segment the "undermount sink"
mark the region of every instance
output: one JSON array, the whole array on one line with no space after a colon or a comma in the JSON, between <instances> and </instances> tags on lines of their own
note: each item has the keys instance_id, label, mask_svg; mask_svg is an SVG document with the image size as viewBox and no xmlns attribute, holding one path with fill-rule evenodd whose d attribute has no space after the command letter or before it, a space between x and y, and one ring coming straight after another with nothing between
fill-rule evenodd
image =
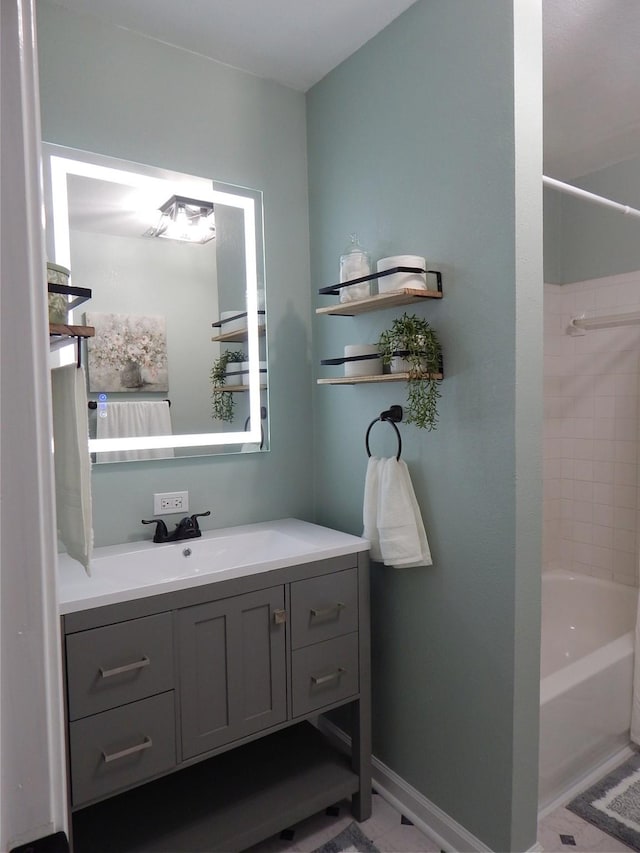
<instances>
[{"instance_id":1,"label":"undermount sink","mask_svg":"<svg viewBox=\"0 0 640 853\"><path fill-rule=\"evenodd\" d=\"M91 563L91 577L87 575L80 564L65 554L59 555L59 600L61 613L109 604L264 571L368 549L367 541L358 537L295 519L273 521L204 532L202 537L165 544L155 544L149 541L96 548Z\"/></svg>"}]
</instances>

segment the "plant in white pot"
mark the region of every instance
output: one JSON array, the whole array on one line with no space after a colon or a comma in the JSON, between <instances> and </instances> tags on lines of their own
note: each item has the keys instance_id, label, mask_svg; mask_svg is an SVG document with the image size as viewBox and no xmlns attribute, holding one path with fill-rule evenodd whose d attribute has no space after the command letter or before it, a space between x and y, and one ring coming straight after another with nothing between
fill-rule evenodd
<instances>
[{"instance_id":1,"label":"plant in white pot","mask_svg":"<svg viewBox=\"0 0 640 853\"><path fill-rule=\"evenodd\" d=\"M229 422L233 422L235 401L233 393L224 389L227 376L227 368L229 364L239 364L246 360L247 356L243 351L224 350L214 362L210 372L210 377L212 384L212 418L218 420Z\"/></svg>"},{"instance_id":2,"label":"plant in white pot","mask_svg":"<svg viewBox=\"0 0 640 853\"><path fill-rule=\"evenodd\" d=\"M408 383L408 392L405 421L424 429L435 430L438 422L437 402L440 396L438 378L442 369L442 352L440 343L435 332L424 318L405 313L400 317L395 318L390 329L383 331L380 336L378 346L384 364L390 366L392 372L405 372L409 374Z\"/></svg>"}]
</instances>

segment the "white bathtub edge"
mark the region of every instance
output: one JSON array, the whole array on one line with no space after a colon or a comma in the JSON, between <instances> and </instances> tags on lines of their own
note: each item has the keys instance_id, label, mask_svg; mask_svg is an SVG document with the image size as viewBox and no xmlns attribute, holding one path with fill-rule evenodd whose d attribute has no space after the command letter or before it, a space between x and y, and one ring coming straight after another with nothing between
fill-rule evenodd
<instances>
[{"instance_id":1,"label":"white bathtub edge","mask_svg":"<svg viewBox=\"0 0 640 853\"><path fill-rule=\"evenodd\" d=\"M584 680L593 672L594 668L598 669L604 665L612 663L633 652L634 646L633 632L629 632L614 640L563 668L543 678L540 684L540 702L541 706L567 691Z\"/></svg>"}]
</instances>

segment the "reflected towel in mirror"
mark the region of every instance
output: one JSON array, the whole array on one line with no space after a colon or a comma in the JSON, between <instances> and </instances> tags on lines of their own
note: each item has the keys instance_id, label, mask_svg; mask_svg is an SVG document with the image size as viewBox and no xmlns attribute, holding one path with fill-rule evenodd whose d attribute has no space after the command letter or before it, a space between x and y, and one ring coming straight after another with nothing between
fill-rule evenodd
<instances>
[{"instance_id":1,"label":"reflected towel in mirror","mask_svg":"<svg viewBox=\"0 0 640 853\"><path fill-rule=\"evenodd\" d=\"M51 374L55 480L57 525L60 538L70 556L80 562L89 575L93 541L91 498L91 466L88 443L86 379L83 368L73 364L53 369Z\"/></svg>"},{"instance_id":2,"label":"reflected towel in mirror","mask_svg":"<svg viewBox=\"0 0 640 853\"><path fill-rule=\"evenodd\" d=\"M169 402L165 400L160 401L127 401L109 402L98 413L96 433L97 439L171 435L172 431ZM96 462L109 462L132 461L173 457L174 453L173 448L154 448L156 449L121 450L96 453Z\"/></svg>"}]
</instances>

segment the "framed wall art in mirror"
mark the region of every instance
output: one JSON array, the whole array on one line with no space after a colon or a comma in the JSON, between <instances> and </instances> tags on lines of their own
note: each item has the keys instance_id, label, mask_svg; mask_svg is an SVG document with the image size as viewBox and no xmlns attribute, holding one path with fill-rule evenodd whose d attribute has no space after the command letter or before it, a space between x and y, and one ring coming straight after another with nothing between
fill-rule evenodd
<instances>
[{"instance_id":1,"label":"framed wall art in mirror","mask_svg":"<svg viewBox=\"0 0 640 853\"><path fill-rule=\"evenodd\" d=\"M90 288L92 297L67 322L93 326L95 334L86 345L88 384L90 450L98 463L269 449L268 384L262 197L259 191L44 143L47 259L71 270L71 285ZM51 358L74 358L59 349Z\"/></svg>"}]
</instances>

